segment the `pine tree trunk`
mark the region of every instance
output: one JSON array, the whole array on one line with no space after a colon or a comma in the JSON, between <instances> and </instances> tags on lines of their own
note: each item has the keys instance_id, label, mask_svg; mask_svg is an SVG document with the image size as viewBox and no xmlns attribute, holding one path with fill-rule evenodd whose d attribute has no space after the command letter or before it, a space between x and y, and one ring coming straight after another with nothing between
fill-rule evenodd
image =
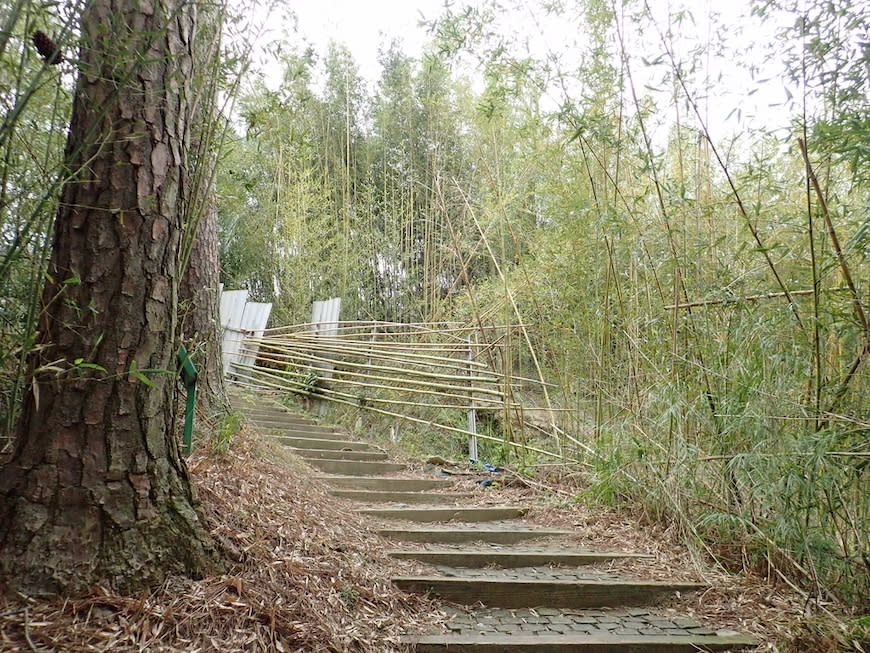
<instances>
[{"instance_id":1,"label":"pine tree trunk","mask_svg":"<svg viewBox=\"0 0 870 653\"><path fill-rule=\"evenodd\" d=\"M198 385L198 402L200 409L212 416L229 411L223 383L223 368L221 354L221 331L218 317L219 309L219 269L217 223L217 211L212 201L208 201L198 225L196 239L192 247L189 264L182 278L179 293L182 304L182 337L193 358L199 374Z\"/></svg>"},{"instance_id":2,"label":"pine tree trunk","mask_svg":"<svg viewBox=\"0 0 870 653\"><path fill-rule=\"evenodd\" d=\"M9 589L33 593L74 593L104 582L126 592L153 585L172 572L200 576L215 566L217 557L205 524L199 518L186 467L180 457L175 429L177 272L181 224L179 204L185 193L190 126L190 83L194 76L191 42L196 25L196 5L184 0L89 0L82 16L82 39L78 81L65 158L70 176L62 191L40 329L40 345L31 359L32 380L12 454L0 470L0 582Z\"/></svg>"},{"instance_id":3,"label":"pine tree trunk","mask_svg":"<svg viewBox=\"0 0 870 653\"><path fill-rule=\"evenodd\" d=\"M203 73L194 80L195 103L191 147L197 159L198 175L187 187L186 210L184 225L191 243L185 240L182 246L182 271L179 292L182 339L199 373L197 397L199 411L213 418L230 410L223 383L222 346L222 332L219 321L220 281L219 246L214 184L216 162L219 155L220 139L216 108L219 71L217 62L220 55L220 19L217 7L203 6L200 10L194 53L198 67ZM185 251L191 252L185 261Z\"/></svg>"}]
</instances>

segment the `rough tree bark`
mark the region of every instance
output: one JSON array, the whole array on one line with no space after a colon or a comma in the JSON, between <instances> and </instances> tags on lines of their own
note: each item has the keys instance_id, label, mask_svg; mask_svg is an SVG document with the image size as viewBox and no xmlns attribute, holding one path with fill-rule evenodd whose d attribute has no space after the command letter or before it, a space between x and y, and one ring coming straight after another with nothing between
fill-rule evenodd
<instances>
[{"instance_id":1,"label":"rough tree bark","mask_svg":"<svg viewBox=\"0 0 870 653\"><path fill-rule=\"evenodd\" d=\"M223 368L221 356L221 333L218 315L219 311L219 270L217 223L217 214L213 202L209 201L197 224L197 235L191 251L189 264L183 275L179 291L181 305L182 336L189 351L193 353L193 359L199 373L198 388L199 407L210 416L228 412L229 408L223 383Z\"/></svg>"},{"instance_id":2,"label":"rough tree bark","mask_svg":"<svg viewBox=\"0 0 870 653\"><path fill-rule=\"evenodd\" d=\"M186 0L89 0L83 12L79 76L65 156L70 176L62 191L40 329L40 346L31 359L31 383L13 451L0 472L0 589L39 593L75 593L104 582L124 592L154 585L170 573L202 575L219 564L215 548L198 513L186 467L179 454L175 428L177 269L181 226L179 204L185 193L190 126L191 82L195 74L192 46L196 25L196 5Z\"/></svg>"}]
</instances>

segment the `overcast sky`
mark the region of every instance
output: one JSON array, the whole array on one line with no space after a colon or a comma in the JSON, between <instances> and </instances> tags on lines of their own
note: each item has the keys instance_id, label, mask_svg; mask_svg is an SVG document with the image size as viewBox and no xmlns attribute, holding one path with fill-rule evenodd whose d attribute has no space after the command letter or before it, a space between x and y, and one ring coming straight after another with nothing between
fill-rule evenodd
<instances>
[{"instance_id":1,"label":"overcast sky","mask_svg":"<svg viewBox=\"0 0 870 653\"><path fill-rule=\"evenodd\" d=\"M432 20L443 12L444 0L284 0L284 6L295 14L299 24L294 38L307 40L322 56L330 40L348 45L364 78L373 83L379 78L378 49L396 38L401 41L407 54L419 57L430 36L420 24L422 18ZM668 11L681 4L692 7L695 19L673 27L676 33L689 39L684 45L687 53L693 39L699 42L724 36L731 44L741 44L741 52L758 53L759 59L764 45L772 40L772 28L763 34L740 14L747 13L750 0L682 0L649 0L663 30L667 29ZM721 125L726 122L739 129L730 113L736 106L745 113L762 114L769 121L771 113L784 114L783 109L769 106L781 103L786 98L781 79L755 86L745 70L738 70L729 59L706 58L701 64L711 79L722 78L715 86L716 101L707 105L715 114L712 121ZM542 0L517 0L514 5L518 10L500 17L499 29L515 31L535 55L543 57L552 52L566 53L569 63L577 46L569 44L578 36L578 28L568 20L548 19L541 8ZM651 30L640 38L649 42L628 44L632 54L652 58L662 48L657 36ZM661 69L646 70L635 60L633 67L637 83L642 87L661 74ZM279 33L282 23L280 10L272 14L267 24L273 38ZM718 27L719 33L713 32L706 19L713 12L720 14L725 27ZM264 67L269 77L276 81L281 78L278 65ZM751 86L756 90L751 97L747 94ZM582 20L574 11L575 19Z\"/></svg>"},{"instance_id":2,"label":"overcast sky","mask_svg":"<svg viewBox=\"0 0 870 653\"><path fill-rule=\"evenodd\" d=\"M317 47L318 51L323 52L330 40L346 44L353 54L364 77L372 81L379 76L377 57L379 46L398 38L404 43L406 53L413 55L419 54L428 39L425 29L418 26L422 16L430 20L438 16L443 8L443 0L288 0L288 6L297 15L299 23L299 33Z\"/></svg>"}]
</instances>

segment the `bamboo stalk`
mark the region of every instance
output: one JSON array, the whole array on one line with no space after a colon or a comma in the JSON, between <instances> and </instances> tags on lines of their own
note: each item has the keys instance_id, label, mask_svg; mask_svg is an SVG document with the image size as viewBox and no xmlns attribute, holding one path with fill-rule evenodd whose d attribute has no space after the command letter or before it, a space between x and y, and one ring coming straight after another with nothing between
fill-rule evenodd
<instances>
[{"instance_id":1,"label":"bamboo stalk","mask_svg":"<svg viewBox=\"0 0 870 653\"><path fill-rule=\"evenodd\" d=\"M402 413L397 413L369 406L360 406L357 400L352 401L320 394L301 393L320 398L325 398L330 401L363 409L368 411L429 426L450 432L465 435L475 435L479 438L499 443L504 443L503 439L484 434L473 434L467 430L442 424L429 420L412 417ZM508 445L517 448L521 448L554 458L566 460L570 462L580 462L561 457L557 454L543 449L508 441ZM263 385L277 389L285 389L284 387L273 383L264 382ZM259 371L263 368L255 368Z\"/></svg>"},{"instance_id":2,"label":"bamboo stalk","mask_svg":"<svg viewBox=\"0 0 870 653\"><path fill-rule=\"evenodd\" d=\"M363 363L353 363L342 361L342 366L357 369L370 369L379 372L389 372L402 373L406 376L422 377L422 379L414 379L409 382L425 387L448 388L461 387L446 383L436 383L432 381L455 381L456 375L430 373L418 370L408 370L396 367L374 366L368 366ZM261 360L276 363L285 363L295 360L301 360L309 362L335 364L335 359L299 352L294 354L289 354L284 358L271 357L262 353L258 354ZM395 377L375 376L362 374L345 369L340 372L347 375L388 380ZM498 385L498 380L486 377L470 377L476 381ZM496 396L502 396L501 392L483 387L479 387L476 391Z\"/></svg>"},{"instance_id":3,"label":"bamboo stalk","mask_svg":"<svg viewBox=\"0 0 870 653\"><path fill-rule=\"evenodd\" d=\"M442 387L435 384L422 384L424 388L404 388L400 386L391 386L359 382L335 376L329 379L331 383L341 383L358 387L389 390L408 393L432 395L455 399L465 398L465 394L436 389ZM302 377L299 373L286 372L279 370L270 370L254 365L237 363L234 368L257 370L267 373L279 378ZM350 373L345 373L351 376L357 376L368 379L382 380L392 378ZM480 399L498 406L502 405L501 394L495 399ZM412 401L407 405L415 405ZM300 388L306 384L300 383ZM455 389L454 385L448 389Z\"/></svg>"},{"instance_id":4,"label":"bamboo stalk","mask_svg":"<svg viewBox=\"0 0 870 653\"><path fill-rule=\"evenodd\" d=\"M810 451L806 452L787 452L767 453L743 452L734 454L705 456L695 459L702 462L721 461L730 461L744 456L758 458L804 457L824 456L854 458L870 458L870 451L852 452L835 451L817 452Z\"/></svg>"},{"instance_id":5,"label":"bamboo stalk","mask_svg":"<svg viewBox=\"0 0 870 653\"><path fill-rule=\"evenodd\" d=\"M788 295L784 292L772 292L740 297L711 300L702 300L691 302L666 305L662 310L677 310L698 307L756 301L767 299L773 299L791 296L802 296L811 295L816 291L813 289L790 290ZM838 292L850 289L847 287L836 287L827 289L821 289L822 292Z\"/></svg>"},{"instance_id":6,"label":"bamboo stalk","mask_svg":"<svg viewBox=\"0 0 870 653\"><path fill-rule=\"evenodd\" d=\"M476 216L467 196L457 184L457 188L462 195L470 215L492 260L498 274L500 278L505 285L506 296L514 312L518 319L522 320L521 313L515 299L514 295L507 286L507 280L501 266L498 262L482 227ZM543 381L544 375L536 352L527 330L524 326L521 330L534 366L539 378ZM541 385L545 403L549 408L552 404L549 393L545 385ZM551 422L555 421L551 417Z\"/></svg>"},{"instance_id":7,"label":"bamboo stalk","mask_svg":"<svg viewBox=\"0 0 870 653\"><path fill-rule=\"evenodd\" d=\"M281 365L295 365L305 367L308 371L311 367L316 372L319 364L327 363L331 364L337 361L334 359L305 352L292 352L271 356L266 352L256 352L258 360ZM342 368L330 371L331 373L341 375L394 381L408 377L419 376L414 370L405 370L405 375L396 375L388 377L370 374L367 370L378 372L392 371L381 366L370 365L363 363L355 363L341 362ZM429 375L430 381L415 379L410 381L420 387L431 387L436 388L440 391L456 389L463 386L451 382L456 381L456 375ZM500 398L504 397L501 392L492 388L500 386L499 378L475 377L476 381L490 385L490 390L483 385L477 386L478 391ZM241 353L253 356L255 351L242 348ZM363 372L355 372L346 368L352 368ZM286 373L291 371L287 370L280 370ZM439 380L445 382L430 382Z\"/></svg>"},{"instance_id":8,"label":"bamboo stalk","mask_svg":"<svg viewBox=\"0 0 870 653\"><path fill-rule=\"evenodd\" d=\"M266 338L249 338L233 340L234 342L241 343L243 350L253 356L263 357L255 347L277 353L286 352L301 352L293 357L295 358L304 355L304 348L297 349L282 340ZM373 356L374 352L364 350L360 351L352 348L324 348L314 344L307 348L317 350L324 354L328 354L346 352L350 355L361 358L368 358ZM460 371L467 367L468 361L464 363L458 359L447 357L428 357L421 357L425 361L442 361L438 366ZM500 372L491 370L485 363L475 362L475 366L482 370L490 370L491 377L478 377L492 383L500 383L503 376ZM510 384L517 387L521 386L521 381L555 388L557 384L514 375L513 377L517 382ZM380 358L397 362L406 362L410 364L419 364L414 360L406 360L400 357L389 357L385 354ZM336 363L336 359L324 358L321 362ZM347 361L343 358L342 365ZM376 370L379 366L374 366Z\"/></svg>"},{"instance_id":9,"label":"bamboo stalk","mask_svg":"<svg viewBox=\"0 0 870 653\"><path fill-rule=\"evenodd\" d=\"M836 230L831 219L826 200L808 156L806 144L803 139L797 139L806 165L807 171L817 196L836 257L843 276L852 295L856 314L865 332L865 336L870 337L870 324L864 310L862 301L858 292L842 250Z\"/></svg>"},{"instance_id":10,"label":"bamboo stalk","mask_svg":"<svg viewBox=\"0 0 870 653\"><path fill-rule=\"evenodd\" d=\"M386 349L410 349L418 346L426 349L441 350L452 353L460 352L467 349L458 344L427 342L417 338L413 339L406 336L407 342L402 341L394 342L379 340L377 337L384 334L366 332L324 335L311 332L300 332L284 334L264 335L263 337L277 340L300 341L317 341L341 343L350 342L364 344L374 347ZM481 349L491 347L491 344L487 343L476 346Z\"/></svg>"},{"instance_id":11,"label":"bamboo stalk","mask_svg":"<svg viewBox=\"0 0 870 653\"><path fill-rule=\"evenodd\" d=\"M688 301L688 292L679 263L678 251L674 238L670 215L665 204L662 186L656 165L652 143L643 115L642 105L639 100L635 83L628 62L628 57L622 27L617 27L617 34L630 90L634 104L637 110L637 119L643 139L653 180L660 213L665 227L669 249L676 268L674 283L675 296L678 292L684 301ZM718 399L714 396L712 385L706 371L707 367L702 350L698 349L696 355L700 364L704 386L704 394L716 431L721 432L721 426L716 418ZM688 327L695 339L699 340L695 319L688 319ZM676 352L676 314L673 321L674 335L672 339L672 351ZM775 276L782 286L778 272L765 250L765 256L772 267ZM666 52L671 53L663 35L658 31ZM742 209L742 201L732 184L739 207ZM803 327L796 309L793 310L794 314L799 324ZM729 171L723 167L726 177L731 181ZM651 16L648 5L645 1L646 12ZM712 148L712 142L705 128L705 132ZM754 225L750 225L750 229L755 233ZM688 318L693 318L690 308Z\"/></svg>"},{"instance_id":12,"label":"bamboo stalk","mask_svg":"<svg viewBox=\"0 0 870 653\"><path fill-rule=\"evenodd\" d=\"M806 144L803 139L797 139L806 165L807 173L815 191L820 204L821 210L838 263L852 297L856 315L862 327L864 344L835 391L834 396L826 412L832 412L845 395L850 384L862 362L870 353L870 323L864 310L863 303L854 281L842 250L836 230L831 219L826 200L808 156ZM825 425L821 422L820 427Z\"/></svg>"},{"instance_id":13,"label":"bamboo stalk","mask_svg":"<svg viewBox=\"0 0 870 653\"><path fill-rule=\"evenodd\" d=\"M257 346L275 355L291 355L297 357L313 350L325 356L333 355L324 362L345 362L346 359L340 359L336 357L343 354L357 358L372 358L375 352L366 352L358 353L355 349L320 347L315 346L297 347L272 341L252 339L240 340L245 349L253 353ZM416 361L393 356L381 356L385 360L408 364L408 369L432 368L434 361L440 361L440 366L455 370L461 368L457 359L445 358L434 358L430 360ZM479 378L495 379L499 376L497 372L489 372L490 376L482 376ZM477 367L483 372L487 372L486 367ZM381 365L375 367L389 367ZM442 374L439 376L451 376ZM438 376L435 372L431 374Z\"/></svg>"},{"instance_id":14,"label":"bamboo stalk","mask_svg":"<svg viewBox=\"0 0 870 653\"><path fill-rule=\"evenodd\" d=\"M457 368L460 362L456 358L413 353L413 349L406 351L401 351L402 356L398 357L393 351L384 350L361 341L352 344L342 343L336 344L326 340L311 338L293 343L279 339L260 340L263 346L274 347L283 346L287 347L307 345L312 349L323 350L327 349L331 352L344 353L349 355L368 358L373 357L412 364L420 364L425 363L442 367ZM488 369L485 364L473 361L472 365L481 369Z\"/></svg>"},{"instance_id":15,"label":"bamboo stalk","mask_svg":"<svg viewBox=\"0 0 870 653\"><path fill-rule=\"evenodd\" d=\"M455 333L461 334L473 331L478 327L464 326L454 326L464 324L460 322L399 322L372 320L361 320L359 321L343 321L312 323L301 323L294 325L268 328L264 331L271 332L278 332L296 329L310 332L315 326L329 325L334 327L340 331L345 330L352 330L369 329L374 326L385 330L377 334L380 337L410 335L420 333L427 333L439 335L447 335ZM503 325L483 325L484 330L496 330L505 326ZM410 329L406 332L391 332L386 330L391 328L400 329Z\"/></svg>"},{"instance_id":16,"label":"bamboo stalk","mask_svg":"<svg viewBox=\"0 0 870 653\"><path fill-rule=\"evenodd\" d=\"M692 109L701 128L701 132L708 143L722 171L731 190L738 209L773 275L777 283L788 300L794 317L801 329L806 329L796 305L770 254L769 249L764 245L757 227L751 220L729 169L722 157L711 136L697 103L686 85L684 77L669 44L656 21L652 19L654 25L667 55L668 55L675 78L682 89L686 101ZM653 14L650 9L649 3L644 0L645 11L652 18Z\"/></svg>"},{"instance_id":17,"label":"bamboo stalk","mask_svg":"<svg viewBox=\"0 0 870 653\"><path fill-rule=\"evenodd\" d=\"M810 177L813 173L809 165L809 158L805 156L806 177L805 182L805 193L808 243L810 254L810 266L813 284L813 330L811 360L813 375L808 381L807 393L812 395L814 412L814 429L819 432L821 424L820 414L822 409L822 391L824 383L824 378L821 336L820 300L821 280L819 273L818 257L816 251L816 241ZM802 95L803 106L802 127L804 140L807 134L806 101L807 97L805 91ZM806 89L806 78L804 81L804 89ZM803 68L804 76L807 70Z\"/></svg>"}]
</instances>

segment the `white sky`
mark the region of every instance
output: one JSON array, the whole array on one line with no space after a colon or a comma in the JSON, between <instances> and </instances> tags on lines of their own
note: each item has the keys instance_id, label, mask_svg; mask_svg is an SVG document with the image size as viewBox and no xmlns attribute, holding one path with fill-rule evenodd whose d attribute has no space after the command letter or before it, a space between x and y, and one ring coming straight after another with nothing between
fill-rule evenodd
<instances>
[{"instance_id":1,"label":"white sky","mask_svg":"<svg viewBox=\"0 0 870 653\"><path fill-rule=\"evenodd\" d=\"M376 79L379 73L377 58L378 50L382 43L388 43L394 39L401 39L407 53L413 55L420 54L428 38L424 28L417 26L422 16L429 20L438 16L443 6L443 0L290 0L286 5L298 15L299 33L309 40L322 52L330 40L346 44L353 54L364 77L370 80Z\"/></svg>"},{"instance_id":2,"label":"white sky","mask_svg":"<svg viewBox=\"0 0 870 653\"><path fill-rule=\"evenodd\" d=\"M407 54L413 57L421 55L431 36L419 25L421 18L432 20L441 14L445 0L284 0L283 7L293 12L298 20L295 36L287 36L292 45L301 45L301 39L314 46L319 55L323 55L330 40L348 45L364 78L372 85L379 77L378 50L396 38L401 41ZM711 98L706 110L712 109L711 128L731 122L728 131L739 130L734 117L726 118L733 108L739 107L745 119L749 113L763 116L768 125L773 113L784 119L784 109L773 106L784 101L785 93L781 82L757 85L727 60L716 60L714 56L702 62L712 77L723 74L720 84L714 84L716 98ZM673 29L704 41L707 36L707 16L712 12L719 13L727 25L726 38L734 43L745 43L744 51L760 56L764 45L772 40L771 32L762 34L747 28L748 22L740 20L740 14L748 11L749 0L733 0L723 3L718 0L649 0L665 30L668 8L678 5L689 5L695 13L696 24L686 23ZM520 12L501 18L500 28L525 37L531 51L542 57L553 51L566 55L568 62L573 59L571 41L579 36L577 27L569 20L548 20L541 9L542 0L519 0ZM646 43L631 43L632 54L653 58L662 48L656 34L648 33L642 37ZM663 72L663 68L644 71L635 63L633 67L637 83L642 87ZM277 36L282 28L282 11L273 11L267 24L271 37ZM277 81L281 77L278 65L264 66L267 77ZM751 97L746 94L754 85L756 93ZM283 25L289 33L293 29ZM716 34L708 34L715 41Z\"/></svg>"}]
</instances>

